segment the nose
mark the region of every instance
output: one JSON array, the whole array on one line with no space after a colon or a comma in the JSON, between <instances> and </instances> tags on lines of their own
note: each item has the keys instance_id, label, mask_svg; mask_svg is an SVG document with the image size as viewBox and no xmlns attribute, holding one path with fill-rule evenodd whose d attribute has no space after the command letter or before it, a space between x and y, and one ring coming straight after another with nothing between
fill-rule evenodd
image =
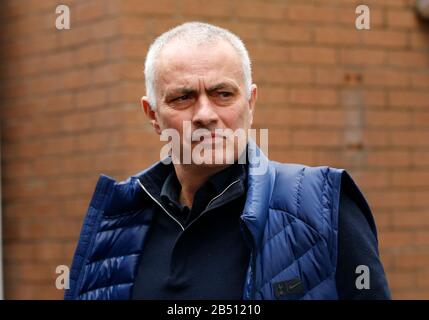
<instances>
[{"instance_id":1,"label":"nose","mask_svg":"<svg viewBox=\"0 0 429 320\"><path fill-rule=\"evenodd\" d=\"M207 96L206 94L201 94L198 98L197 102L195 105L194 112L192 120L194 127L199 128L205 128L210 130L217 127L218 120L218 116L216 112L215 107Z\"/></svg>"}]
</instances>

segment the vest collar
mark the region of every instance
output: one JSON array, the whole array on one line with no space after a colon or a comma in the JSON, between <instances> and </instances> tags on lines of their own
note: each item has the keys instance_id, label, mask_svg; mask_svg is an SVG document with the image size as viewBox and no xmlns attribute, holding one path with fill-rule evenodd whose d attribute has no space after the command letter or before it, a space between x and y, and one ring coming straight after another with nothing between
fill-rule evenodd
<instances>
[{"instance_id":1,"label":"vest collar","mask_svg":"<svg viewBox=\"0 0 429 320\"><path fill-rule=\"evenodd\" d=\"M275 180L275 173L274 168L270 165L270 161L252 139L249 139L248 146L248 159L249 163L248 168L248 189L243 213L241 217L250 232L253 239L253 244L256 250L260 247L264 230Z\"/></svg>"}]
</instances>

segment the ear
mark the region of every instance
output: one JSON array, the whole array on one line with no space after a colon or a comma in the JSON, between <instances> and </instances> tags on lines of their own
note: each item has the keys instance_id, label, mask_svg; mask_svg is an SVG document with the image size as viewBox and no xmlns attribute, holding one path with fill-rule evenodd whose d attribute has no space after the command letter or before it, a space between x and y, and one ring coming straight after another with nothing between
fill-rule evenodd
<instances>
[{"instance_id":1,"label":"ear","mask_svg":"<svg viewBox=\"0 0 429 320\"><path fill-rule=\"evenodd\" d=\"M254 123L253 122L253 118L256 105L257 97L257 88L256 84L252 84L251 87L251 93L250 97L248 101L249 105L250 119L250 124Z\"/></svg>"},{"instance_id":2,"label":"ear","mask_svg":"<svg viewBox=\"0 0 429 320\"><path fill-rule=\"evenodd\" d=\"M161 129L158 122L157 115L156 111L153 110L151 106L147 97L145 96L144 95L141 99L141 104L142 108L146 115L150 120L150 122L152 125L156 133L160 135L161 133Z\"/></svg>"}]
</instances>

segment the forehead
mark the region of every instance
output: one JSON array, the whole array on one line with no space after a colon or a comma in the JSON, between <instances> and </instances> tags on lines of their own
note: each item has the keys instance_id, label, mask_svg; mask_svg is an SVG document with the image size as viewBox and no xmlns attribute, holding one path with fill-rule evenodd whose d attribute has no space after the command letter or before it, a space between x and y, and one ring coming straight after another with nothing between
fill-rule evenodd
<instances>
[{"instance_id":1,"label":"forehead","mask_svg":"<svg viewBox=\"0 0 429 320\"><path fill-rule=\"evenodd\" d=\"M174 40L163 48L156 64L158 85L188 85L201 79L205 82L209 82L225 80L233 80L239 85L243 83L242 63L239 54L228 42L221 40L214 43L206 44L187 44L183 43L179 40Z\"/></svg>"}]
</instances>

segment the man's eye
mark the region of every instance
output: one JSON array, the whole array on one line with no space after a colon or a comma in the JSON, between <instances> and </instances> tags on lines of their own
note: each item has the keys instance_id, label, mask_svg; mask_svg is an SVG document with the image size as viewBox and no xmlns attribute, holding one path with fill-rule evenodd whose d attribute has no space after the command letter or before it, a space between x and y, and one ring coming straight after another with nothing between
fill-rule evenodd
<instances>
[{"instance_id":1,"label":"man's eye","mask_svg":"<svg viewBox=\"0 0 429 320\"><path fill-rule=\"evenodd\" d=\"M182 95L182 96L172 99L172 102L179 101L187 101L185 100L189 99L189 95Z\"/></svg>"},{"instance_id":2,"label":"man's eye","mask_svg":"<svg viewBox=\"0 0 429 320\"><path fill-rule=\"evenodd\" d=\"M224 98L227 98L232 96L232 93L230 92L219 92L219 95Z\"/></svg>"}]
</instances>

